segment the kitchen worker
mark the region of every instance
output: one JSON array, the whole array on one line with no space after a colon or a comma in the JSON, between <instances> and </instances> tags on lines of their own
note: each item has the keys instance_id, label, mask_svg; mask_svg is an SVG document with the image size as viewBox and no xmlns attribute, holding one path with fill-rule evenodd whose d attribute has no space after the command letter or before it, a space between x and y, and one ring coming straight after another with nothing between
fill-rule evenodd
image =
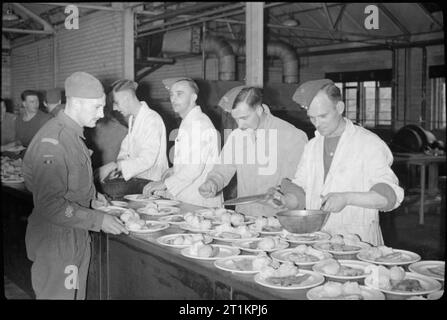
<instances>
[{"instance_id":1,"label":"kitchen worker","mask_svg":"<svg viewBox=\"0 0 447 320\"><path fill-rule=\"evenodd\" d=\"M358 234L362 240L375 246L384 244L380 228L378 211L390 211L396 209L403 199L404 191L398 184L398 180L391 168L393 157L389 148L377 135L368 130L354 124L348 119L342 116L345 106L342 100L339 88L329 79L321 79L306 82L299 86L293 96L293 100L308 110L307 114L316 128L315 137L307 144L293 180L283 179L280 190L284 195L277 192L274 196L279 198L288 209L321 209L331 213L323 229L332 234Z\"/></svg>"},{"instance_id":2,"label":"kitchen worker","mask_svg":"<svg viewBox=\"0 0 447 320\"><path fill-rule=\"evenodd\" d=\"M8 148L6 147L15 141L15 124L16 116L14 113L8 112L4 99L2 97L1 102L1 142L2 152L3 150Z\"/></svg>"},{"instance_id":3,"label":"kitchen worker","mask_svg":"<svg viewBox=\"0 0 447 320\"><path fill-rule=\"evenodd\" d=\"M219 139L218 134L213 124L207 115L203 113L200 107L196 103L199 91L197 84L192 79L185 77L163 79L163 83L169 91L170 99L173 109L182 119L175 142L175 149L173 167L167 170L163 176L161 181L149 183L143 190L143 194L159 194L164 192L165 196L170 197L188 203L200 206L211 207L220 207L222 202L222 195L217 195L212 197L206 198L201 195L198 190L199 186L205 181L206 176L212 168L213 164L217 162L219 154Z\"/></svg>"},{"instance_id":4,"label":"kitchen worker","mask_svg":"<svg viewBox=\"0 0 447 320\"><path fill-rule=\"evenodd\" d=\"M44 102L45 107L46 107L48 112L54 117L58 114L57 113L65 108L65 106L62 102L62 89L58 88L55 88L48 90L46 94L46 98Z\"/></svg>"},{"instance_id":5,"label":"kitchen worker","mask_svg":"<svg viewBox=\"0 0 447 320\"><path fill-rule=\"evenodd\" d=\"M225 111L230 112L239 127L229 135L220 155L220 161L207 176L207 179L198 190L204 197L213 196L225 187L236 173L237 177L237 191L238 197L249 196L266 193L270 187L274 187L278 185L283 177L293 177L308 139L305 133L289 123L271 114L268 106L262 103L262 93L261 88L240 86L232 89L224 95L219 104ZM249 204L242 204L237 206L237 211L251 216L273 216L277 210L273 208L263 201ZM245 140L247 146L243 145Z\"/></svg>"},{"instance_id":6,"label":"kitchen worker","mask_svg":"<svg viewBox=\"0 0 447 320\"><path fill-rule=\"evenodd\" d=\"M119 111L124 117L128 118L128 133L122 141L119 153L116 160L105 165L99 169L100 175L100 179L103 180L110 174L116 177L120 172L126 181L134 177L155 181L159 181L162 175L168 168L168 164L166 152L166 129L163 121L160 115L149 107L144 101L139 101L136 95L136 91L138 84L130 80L124 80L115 81L112 88L113 102L113 109Z\"/></svg>"},{"instance_id":7,"label":"kitchen worker","mask_svg":"<svg viewBox=\"0 0 447 320\"><path fill-rule=\"evenodd\" d=\"M39 97L37 92L32 90L26 90L21 94L22 104L24 109L22 114L17 117L16 122L16 139L19 143L25 147L29 145L32 139L37 132L48 120L52 118L52 115L39 110Z\"/></svg>"},{"instance_id":8,"label":"kitchen worker","mask_svg":"<svg viewBox=\"0 0 447 320\"><path fill-rule=\"evenodd\" d=\"M33 263L31 269L32 286L37 299L85 299L86 281L90 259L90 240L89 231L102 231L114 234L129 233L116 217L91 209L90 206L97 207L105 202L104 196L97 195L93 182L90 154L83 140L83 127L94 127L97 120L103 117L103 109L105 102L103 87L96 77L84 72L75 72L66 79L65 86L67 101L65 110L60 112L37 133L26 152L22 168L26 187L32 192L34 208L29 218L25 238L27 256Z\"/></svg>"}]
</instances>

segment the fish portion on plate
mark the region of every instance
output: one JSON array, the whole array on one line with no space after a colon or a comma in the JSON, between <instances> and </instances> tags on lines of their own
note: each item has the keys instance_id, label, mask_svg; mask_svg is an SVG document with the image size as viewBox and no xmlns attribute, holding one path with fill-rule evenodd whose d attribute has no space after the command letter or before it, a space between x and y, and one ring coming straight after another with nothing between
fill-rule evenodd
<instances>
[{"instance_id":1,"label":"fish portion on plate","mask_svg":"<svg viewBox=\"0 0 447 320\"><path fill-rule=\"evenodd\" d=\"M374 247L363 249L357 256L359 260L381 264L390 265L407 264L418 261L422 258L417 254L409 251L394 249L390 247L384 246L377 246L379 247Z\"/></svg>"},{"instance_id":2,"label":"fish portion on plate","mask_svg":"<svg viewBox=\"0 0 447 320\"><path fill-rule=\"evenodd\" d=\"M294 263L298 265L312 265L319 261L331 258L333 256L329 253L323 252L315 249L309 246L302 244L294 248L277 251L271 254L272 258L281 262L285 262L289 261Z\"/></svg>"},{"instance_id":3,"label":"fish portion on plate","mask_svg":"<svg viewBox=\"0 0 447 320\"><path fill-rule=\"evenodd\" d=\"M280 237L276 237L268 236L269 237L260 238L252 240L238 241L233 242L233 246L235 246L241 249L251 252L259 252L263 251L270 252L287 248L289 246L288 242L284 241Z\"/></svg>"},{"instance_id":4,"label":"fish portion on plate","mask_svg":"<svg viewBox=\"0 0 447 320\"><path fill-rule=\"evenodd\" d=\"M253 224L250 225L250 229L253 231L263 233L279 233L283 231L283 228L279 221L277 217L273 216L269 217L262 216L260 217L256 217Z\"/></svg>"},{"instance_id":5,"label":"fish portion on plate","mask_svg":"<svg viewBox=\"0 0 447 320\"><path fill-rule=\"evenodd\" d=\"M343 260L327 259L321 261L317 263L313 266L313 270L322 274L327 277L339 279L349 279L351 280L356 279L360 279L365 277L372 271L366 268L370 266L370 265L364 262L355 260ZM365 271L368 270L368 272Z\"/></svg>"},{"instance_id":6,"label":"fish portion on plate","mask_svg":"<svg viewBox=\"0 0 447 320\"><path fill-rule=\"evenodd\" d=\"M259 234L250 231L247 226L244 225L236 227L233 227L229 224L225 224L217 225L214 229L210 234L210 235L219 240L229 241L232 240L252 239L259 236Z\"/></svg>"},{"instance_id":7,"label":"fish portion on plate","mask_svg":"<svg viewBox=\"0 0 447 320\"><path fill-rule=\"evenodd\" d=\"M385 297L380 291L363 286L360 285L356 282L349 282L342 283L331 281L327 281L324 285L317 287L313 288L307 292L307 298L311 300L385 300Z\"/></svg>"}]
</instances>

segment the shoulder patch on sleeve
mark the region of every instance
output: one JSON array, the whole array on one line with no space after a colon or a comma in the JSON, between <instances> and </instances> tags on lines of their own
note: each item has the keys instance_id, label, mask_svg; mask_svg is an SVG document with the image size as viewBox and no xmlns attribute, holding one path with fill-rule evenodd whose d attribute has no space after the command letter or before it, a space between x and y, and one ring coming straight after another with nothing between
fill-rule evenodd
<instances>
[{"instance_id":1,"label":"shoulder patch on sleeve","mask_svg":"<svg viewBox=\"0 0 447 320\"><path fill-rule=\"evenodd\" d=\"M60 142L59 141L53 138L43 138L42 137L41 142L48 142L53 144L56 145Z\"/></svg>"}]
</instances>

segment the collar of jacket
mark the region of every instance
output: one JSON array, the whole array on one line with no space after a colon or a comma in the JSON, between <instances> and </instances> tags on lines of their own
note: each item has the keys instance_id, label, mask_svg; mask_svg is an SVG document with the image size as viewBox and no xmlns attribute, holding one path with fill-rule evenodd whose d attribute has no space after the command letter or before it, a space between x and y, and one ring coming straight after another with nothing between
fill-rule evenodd
<instances>
[{"instance_id":1,"label":"collar of jacket","mask_svg":"<svg viewBox=\"0 0 447 320\"><path fill-rule=\"evenodd\" d=\"M201 107L196 105L196 106L191 109L190 111L182 121L182 122L186 122L191 120L189 119L194 119L198 114L202 113Z\"/></svg>"},{"instance_id":2,"label":"collar of jacket","mask_svg":"<svg viewBox=\"0 0 447 320\"><path fill-rule=\"evenodd\" d=\"M354 125L352 122L352 121L345 117L342 118L344 119L346 124L345 128L343 132L340 136L340 137L346 135L350 135L354 133L355 129ZM322 137L322 135L317 131L319 130L315 130L315 137Z\"/></svg>"},{"instance_id":3,"label":"collar of jacket","mask_svg":"<svg viewBox=\"0 0 447 320\"><path fill-rule=\"evenodd\" d=\"M85 139L83 132L83 128L77 124L74 120L67 115L65 113L62 109L60 113L59 111L56 117L65 127L72 131L78 136L84 139Z\"/></svg>"}]
</instances>

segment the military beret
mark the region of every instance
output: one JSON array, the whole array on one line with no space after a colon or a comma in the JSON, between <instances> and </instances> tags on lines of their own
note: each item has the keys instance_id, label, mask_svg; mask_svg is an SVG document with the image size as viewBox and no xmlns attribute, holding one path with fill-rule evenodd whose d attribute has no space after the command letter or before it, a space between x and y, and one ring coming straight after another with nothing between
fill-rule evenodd
<instances>
[{"instance_id":1,"label":"military beret","mask_svg":"<svg viewBox=\"0 0 447 320\"><path fill-rule=\"evenodd\" d=\"M316 94L327 84L333 84L333 81L329 79L320 79L318 80L313 80L305 82L300 85L292 96L292 100L301 105L302 107L307 108L309 107Z\"/></svg>"},{"instance_id":2,"label":"military beret","mask_svg":"<svg viewBox=\"0 0 447 320\"><path fill-rule=\"evenodd\" d=\"M91 75L85 72L76 72L71 75L65 80L65 91L67 97L76 97L81 98L96 99L104 97L104 89L101 83L98 79Z\"/></svg>"},{"instance_id":3,"label":"military beret","mask_svg":"<svg viewBox=\"0 0 447 320\"><path fill-rule=\"evenodd\" d=\"M231 89L227 92L225 94L218 102L218 106L225 110L223 111L231 112L234 102L237 96L241 91L243 89L248 87L243 85L241 86L237 86Z\"/></svg>"},{"instance_id":4,"label":"military beret","mask_svg":"<svg viewBox=\"0 0 447 320\"><path fill-rule=\"evenodd\" d=\"M199 91L199 89L195 81L188 77L177 77L175 78L170 78L162 80L163 85L164 85L167 90L170 90L173 85L178 82L183 80L188 81L195 89L197 94Z\"/></svg>"},{"instance_id":5,"label":"military beret","mask_svg":"<svg viewBox=\"0 0 447 320\"><path fill-rule=\"evenodd\" d=\"M49 89L46 93L46 99L47 103L54 104L59 103L62 99L62 95L63 89L59 88L52 88L54 89Z\"/></svg>"}]
</instances>

